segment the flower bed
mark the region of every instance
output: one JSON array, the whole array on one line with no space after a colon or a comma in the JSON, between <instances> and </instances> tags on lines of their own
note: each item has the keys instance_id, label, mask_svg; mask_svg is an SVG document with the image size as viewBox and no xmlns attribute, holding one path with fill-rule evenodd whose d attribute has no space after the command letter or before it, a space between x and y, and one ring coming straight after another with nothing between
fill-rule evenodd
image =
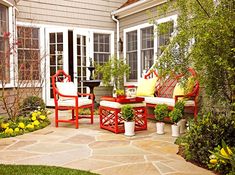
<instances>
[{"instance_id":1,"label":"flower bed","mask_svg":"<svg viewBox=\"0 0 235 175\"><path fill-rule=\"evenodd\" d=\"M45 127L49 125L50 123L48 116L50 113L51 112L45 109L38 108L38 109L33 111L29 113L25 116L20 116L15 120L17 121L7 120L6 117L0 117L0 138L10 137L20 135L25 133L34 131Z\"/></svg>"}]
</instances>

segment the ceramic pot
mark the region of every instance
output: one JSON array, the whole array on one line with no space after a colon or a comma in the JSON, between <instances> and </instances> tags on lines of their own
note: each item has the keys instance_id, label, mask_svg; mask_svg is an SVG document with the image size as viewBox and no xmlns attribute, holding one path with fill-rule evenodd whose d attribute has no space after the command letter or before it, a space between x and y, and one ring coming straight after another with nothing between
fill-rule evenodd
<instances>
[{"instance_id":1,"label":"ceramic pot","mask_svg":"<svg viewBox=\"0 0 235 175\"><path fill-rule=\"evenodd\" d=\"M180 134L181 134L185 133L186 129L186 121L187 123L186 119L181 119L177 124L179 127L180 125Z\"/></svg>"},{"instance_id":2,"label":"ceramic pot","mask_svg":"<svg viewBox=\"0 0 235 175\"><path fill-rule=\"evenodd\" d=\"M165 123L163 122L157 122L156 124L157 134L161 134L160 135L164 134L164 127Z\"/></svg>"},{"instance_id":3,"label":"ceramic pot","mask_svg":"<svg viewBox=\"0 0 235 175\"><path fill-rule=\"evenodd\" d=\"M175 137L179 137L180 133L180 126L174 124L171 126L172 130L172 136Z\"/></svg>"},{"instance_id":4,"label":"ceramic pot","mask_svg":"<svg viewBox=\"0 0 235 175\"><path fill-rule=\"evenodd\" d=\"M135 134L135 122L133 121L129 122L131 121L126 122L128 121L125 121L124 124L125 133L123 134L126 136L134 136Z\"/></svg>"}]
</instances>

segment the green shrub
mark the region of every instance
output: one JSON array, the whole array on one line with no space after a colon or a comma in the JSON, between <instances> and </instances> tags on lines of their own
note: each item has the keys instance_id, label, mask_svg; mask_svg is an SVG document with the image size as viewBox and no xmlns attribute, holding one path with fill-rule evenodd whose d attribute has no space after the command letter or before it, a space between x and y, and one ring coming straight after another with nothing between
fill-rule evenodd
<instances>
[{"instance_id":1,"label":"green shrub","mask_svg":"<svg viewBox=\"0 0 235 175\"><path fill-rule=\"evenodd\" d=\"M181 118L182 120L183 115L181 110L176 108L175 108L169 113L169 117L170 117L172 122L176 124Z\"/></svg>"},{"instance_id":2,"label":"green shrub","mask_svg":"<svg viewBox=\"0 0 235 175\"><path fill-rule=\"evenodd\" d=\"M185 102L183 101L180 101L176 102L174 109L175 107L175 109L179 109L183 115L184 113L184 108Z\"/></svg>"},{"instance_id":3,"label":"green shrub","mask_svg":"<svg viewBox=\"0 0 235 175\"><path fill-rule=\"evenodd\" d=\"M157 121L163 121L165 117L168 117L168 112L169 114L168 110L168 106L165 104L160 104L156 106L154 110L155 117Z\"/></svg>"},{"instance_id":4,"label":"green shrub","mask_svg":"<svg viewBox=\"0 0 235 175\"><path fill-rule=\"evenodd\" d=\"M235 138L234 140L235 132L235 114L233 113L228 115L222 114L218 115L214 114L214 115L210 114L203 116L203 118L197 122L193 123L190 128L189 132L188 132L178 140L180 145L184 147L184 155L187 160L190 160L198 163L202 165L207 166L209 159L211 153L208 151L213 151L215 147L216 147L221 144L222 140L224 140L228 146L234 146L235 144ZM224 174L228 173L227 166L226 168L223 164L218 171L222 172Z\"/></svg>"},{"instance_id":5,"label":"green shrub","mask_svg":"<svg viewBox=\"0 0 235 175\"><path fill-rule=\"evenodd\" d=\"M22 103L21 106L21 111L23 115L26 113L27 113L31 111L39 109L37 108L45 109L46 107L46 106L42 98L35 96L30 96L26 98L25 98Z\"/></svg>"},{"instance_id":6,"label":"green shrub","mask_svg":"<svg viewBox=\"0 0 235 175\"><path fill-rule=\"evenodd\" d=\"M124 105L121 109L122 114L122 118L126 121L133 121L134 117L134 112L133 107L132 107L129 105Z\"/></svg>"}]
</instances>

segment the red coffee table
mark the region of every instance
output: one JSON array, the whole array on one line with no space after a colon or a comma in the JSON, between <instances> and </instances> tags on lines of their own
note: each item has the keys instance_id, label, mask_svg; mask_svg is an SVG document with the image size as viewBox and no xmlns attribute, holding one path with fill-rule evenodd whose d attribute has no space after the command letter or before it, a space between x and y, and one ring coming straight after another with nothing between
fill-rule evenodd
<instances>
[{"instance_id":1,"label":"red coffee table","mask_svg":"<svg viewBox=\"0 0 235 175\"><path fill-rule=\"evenodd\" d=\"M118 133L123 133L124 131L124 121L121 116L121 107L127 104L131 106L132 106L135 111L135 131L146 130L147 128L146 107L145 103L144 102L144 98L138 97L131 98L121 97L117 97L117 98L109 96L105 96L101 98L101 100L99 109L100 123L100 128L108 130L113 132L117 134Z\"/></svg>"}]
</instances>

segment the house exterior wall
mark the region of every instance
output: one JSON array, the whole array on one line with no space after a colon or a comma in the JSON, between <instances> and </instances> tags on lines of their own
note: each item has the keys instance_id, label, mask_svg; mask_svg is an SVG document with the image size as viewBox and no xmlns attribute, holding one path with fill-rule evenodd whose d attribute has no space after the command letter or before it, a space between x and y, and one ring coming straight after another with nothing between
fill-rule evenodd
<instances>
[{"instance_id":1,"label":"house exterior wall","mask_svg":"<svg viewBox=\"0 0 235 175\"><path fill-rule=\"evenodd\" d=\"M110 15L111 11L115 10L123 4L126 0L95 0L97 1L91 0L52 0L54 1L42 0L39 1L35 0L20 0L17 6L19 13L17 17L17 21L40 24L56 25L70 27L76 27L97 29L108 30L115 30L116 26L115 22L112 19Z\"/></svg>"},{"instance_id":2,"label":"house exterior wall","mask_svg":"<svg viewBox=\"0 0 235 175\"><path fill-rule=\"evenodd\" d=\"M152 17L147 14L147 11L150 11L151 13L151 15L155 16L156 14L156 6L146 10L142 11L126 17L120 19L120 37L123 38L123 30L129 28L137 26L142 24L149 23L149 19ZM156 18L156 20L160 18L164 18L164 17L173 15L177 14L177 11L173 10L170 12L165 16L163 16Z\"/></svg>"}]
</instances>

